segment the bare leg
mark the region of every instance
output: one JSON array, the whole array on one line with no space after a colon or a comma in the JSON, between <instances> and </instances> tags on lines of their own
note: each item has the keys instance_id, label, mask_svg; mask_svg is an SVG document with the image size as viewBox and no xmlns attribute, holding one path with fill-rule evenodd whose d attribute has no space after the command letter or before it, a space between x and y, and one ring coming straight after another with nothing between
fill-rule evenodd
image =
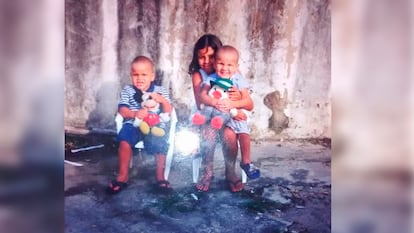
<instances>
[{"instance_id":1,"label":"bare leg","mask_svg":"<svg viewBox=\"0 0 414 233\"><path fill-rule=\"evenodd\" d=\"M208 191L212 178L213 174L213 170L214 154L216 142L215 141L218 134L218 131L209 127L206 127L202 129L202 134L203 136L201 145L202 163L203 171L203 175L199 181L196 186L197 190L202 191Z\"/></svg>"},{"instance_id":2,"label":"bare leg","mask_svg":"<svg viewBox=\"0 0 414 233\"><path fill-rule=\"evenodd\" d=\"M119 145L118 152L119 165L118 169L118 175L116 179L111 181L110 182L107 188L107 192L111 194L115 194L119 192L123 189L127 187L128 176L129 168L129 164L131 157L132 153L132 149L129 144L125 141L121 141Z\"/></svg>"},{"instance_id":3,"label":"bare leg","mask_svg":"<svg viewBox=\"0 0 414 233\"><path fill-rule=\"evenodd\" d=\"M166 159L166 155L162 154L157 154L155 155L156 163L156 179L158 183L158 187L164 189L170 189L171 187L169 182L165 180L164 175L165 165Z\"/></svg>"},{"instance_id":4,"label":"bare leg","mask_svg":"<svg viewBox=\"0 0 414 233\"><path fill-rule=\"evenodd\" d=\"M243 164L247 164L251 163L251 154L250 141L250 137L248 134L242 133L240 134L239 135L239 139L241 154L242 158L242 162Z\"/></svg>"},{"instance_id":5,"label":"bare leg","mask_svg":"<svg viewBox=\"0 0 414 233\"><path fill-rule=\"evenodd\" d=\"M250 136L247 134L241 133L243 134L239 134L239 142L240 144L242 157L241 161L242 161L240 165L246 174L250 179L255 179L260 177L260 169L255 166L251 162L251 157L250 159L251 154L250 145Z\"/></svg>"},{"instance_id":6,"label":"bare leg","mask_svg":"<svg viewBox=\"0 0 414 233\"><path fill-rule=\"evenodd\" d=\"M156 180L159 181L165 180L164 177L164 172L165 166L166 156L162 154L157 154L156 156L155 154L156 164Z\"/></svg>"},{"instance_id":7,"label":"bare leg","mask_svg":"<svg viewBox=\"0 0 414 233\"><path fill-rule=\"evenodd\" d=\"M119 165L119 172L117 177L117 181L123 182L127 182L128 180L129 167L129 163L131 158L132 153L132 149L130 145L125 141L121 141L119 145L118 151Z\"/></svg>"},{"instance_id":8,"label":"bare leg","mask_svg":"<svg viewBox=\"0 0 414 233\"><path fill-rule=\"evenodd\" d=\"M225 127L223 134L223 139L222 144L223 148L223 152L225 160L225 170L226 180L229 184L230 191L234 192L238 192L242 190L243 189L243 185L239 178L237 176L235 170L235 165L237 157L238 150L237 141L237 136L233 130L231 128Z\"/></svg>"}]
</instances>

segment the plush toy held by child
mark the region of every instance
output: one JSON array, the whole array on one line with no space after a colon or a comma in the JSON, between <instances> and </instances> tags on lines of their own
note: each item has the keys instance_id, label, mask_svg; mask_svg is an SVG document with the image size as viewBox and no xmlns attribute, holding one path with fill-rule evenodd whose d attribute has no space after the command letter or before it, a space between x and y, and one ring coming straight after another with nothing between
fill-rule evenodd
<instances>
[{"instance_id":1,"label":"plush toy held by child","mask_svg":"<svg viewBox=\"0 0 414 233\"><path fill-rule=\"evenodd\" d=\"M237 114L237 109L231 109L230 112L223 112L211 106L206 106L202 104L200 105L201 110L193 115L192 120L193 125L202 125L209 121L210 121L210 126L215 129L220 129L233 117ZM211 87L208 94L211 97L219 100L228 98L228 90L233 86L233 82L229 79L223 78L219 78L214 81L210 81L210 85Z\"/></svg>"},{"instance_id":2,"label":"plush toy held by child","mask_svg":"<svg viewBox=\"0 0 414 233\"><path fill-rule=\"evenodd\" d=\"M133 125L140 128L141 132L146 135L151 134L155 136L161 137L165 135L165 123L169 122L170 120L169 114L161 112L160 104L152 99L148 93L144 93L137 89L134 98L140 102L142 106L148 110L148 115L143 119L135 118Z\"/></svg>"}]
</instances>

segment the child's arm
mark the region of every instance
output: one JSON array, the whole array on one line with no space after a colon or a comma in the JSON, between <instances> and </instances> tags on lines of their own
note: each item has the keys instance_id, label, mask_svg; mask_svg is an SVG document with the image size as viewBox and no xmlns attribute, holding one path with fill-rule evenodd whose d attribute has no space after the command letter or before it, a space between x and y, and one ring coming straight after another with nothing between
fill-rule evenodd
<instances>
[{"instance_id":1,"label":"child's arm","mask_svg":"<svg viewBox=\"0 0 414 233\"><path fill-rule=\"evenodd\" d=\"M220 100L217 106L220 108L228 110L235 109L245 109L249 111L253 109L253 102L248 92L247 88L244 88L240 90L240 98L237 100L226 99ZM235 89L235 90L239 91L236 89Z\"/></svg>"},{"instance_id":2,"label":"child's arm","mask_svg":"<svg viewBox=\"0 0 414 233\"><path fill-rule=\"evenodd\" d=\"M141 109L132 111L130 108L130 103L132 98L134 98L133 96L136 92L133 87L132 85L127 85L121 90L119 103L118 104L118 111L121 116L125 119L131 119L138 118L142 119L148 115L148 113L147 109Z\"/></svg>"},{"instance_id":3,"label":"child's arm","mask_svg":"<svg viewBox=\"0 0 414 233\"><path fill-rule=\"evenodd\" d=\"M239 91L234 87L233 87L228 91L233 94L229 94L231 102L231 107L234 108L241 109L245 109L249 111L253 110L254 106L253 101L251 98L251 97L247 88L244 88ZM240 96L236 95L235 92L239 92L240 94Z\"/></svg>"},{"instance_id":4,"label":"child's arm","mask_svg":"<svg viewBox=\"0 0 414 233\"><path fill-rule=\"evenodd\" d=\"M200 108L201 100L200 96L201 92L202 77L200 73L199 72L195 72L191 75L192 79L192 82L194 95L196 103L197 109L199 110Z\"/></svg>"},{"instance_id":5,"label":"child's arm","mask_svg":"<svg viewBox=\"0 0 414 233\"><path fill-rule=\"evenodd\" d=\"M233 116L233 119L237 121L248 120L250 117L250 112L244 109L237 109L237 115Z\"/></svg>"},{"instance_id":6,"label":"child's arm","mask_svg":"<svg viewBox=\"0 0 414 233\"><path fill-rule=\"evenodd\" d=\"M245 121L249 119L250 117L250 113L249 111L253 110L253 105L254 105L249 93L249 91L247 91L247 96L245 92L241 91L242 92L239 92L240 97L239 97L241 102L243 102L244 101L246 105L245 106L250 110L248 110L245 108L238 108L237 110L237 114L235 115L233 115L233 119L237 121L241 121L243 120ZM244 97L245 99L242 98Z\"/></svg>"},{"instance_id":7,"label":"child's arm","mask_svg":"<svg viewBox=\"0 0 414 233\"><path fill-rule=\"evenodd\" d=\"M148 112L146 108L140 109L136 111L133 111L128 108L129 107L123 106L121 107L120 107L118 111L123 118L127 118L132 119L137 118L141 119L145 118L148 114Z\"/></svg>"},{"instance_id":8,"label":"child's arm","mask_svg":"<svg viewBox=\"0 0 414 233\"><path fill-rule=\"evenodd\" d=\"M208 93L209 89L211 88L210 85L205 84L205 86L204 84L201 90L200 97L200 99L202 104L210 106L217 108L218 108L217 105L219 101L216 99L209 96Z\"/></svg>"},{"instance_id":9,"label":"child's arm","mask_svg":"<svg viewBox=\"0 0 414 233\"><path fill-rule=\"evenodd\" d=\"M155 101L161 104L162 112L167 113L171 113L172 111L172 106L168 100L163 96L157 93L153 92L149 94L152 98Z\"/></svg>"}]
</instances>

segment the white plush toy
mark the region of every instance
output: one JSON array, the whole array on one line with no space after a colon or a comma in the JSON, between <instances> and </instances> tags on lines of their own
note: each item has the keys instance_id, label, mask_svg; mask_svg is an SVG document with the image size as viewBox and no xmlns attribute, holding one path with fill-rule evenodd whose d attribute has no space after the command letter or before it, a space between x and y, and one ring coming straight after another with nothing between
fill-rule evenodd
<instances>
[{"instance_id":1,"label":"white plush toy","mask_svg":"<svg viewBox=\"0 0 414 233\"><path fill-rule=\"evenodd\" d=\"M210 120L210 126L216 129L221 129L231 118L237 115L237 109L233 108L227 113L219 110L211 106L204 106L203 103L200 107L202 110L194 114L192 118L192 123L195 125L200 125L204 124ZM229 79L223 78L219 78L214 81L211 81L211 87L208 94L211 97L219 100L223 99L228 98L228 90L233 86L233 82Z\"/></svg>"}]
</instances>

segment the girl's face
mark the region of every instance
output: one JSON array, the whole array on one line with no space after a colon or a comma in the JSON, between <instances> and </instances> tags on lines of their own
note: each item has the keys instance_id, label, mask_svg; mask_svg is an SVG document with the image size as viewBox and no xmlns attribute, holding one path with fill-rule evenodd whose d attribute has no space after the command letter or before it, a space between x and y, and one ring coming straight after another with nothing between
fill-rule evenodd
<instances>
[{"instance_id":1,"label":"girl's face","mask_svg":"<svg viewBox=\"0 0 414 233\"><path fill-rule=\"evenodd\" d=\"M198 50L198 63L203 70L208 74L213 73L214 71L213 65L214 63L214 51L212 47L208 47Z\"/></svg>"}]
</instances>

